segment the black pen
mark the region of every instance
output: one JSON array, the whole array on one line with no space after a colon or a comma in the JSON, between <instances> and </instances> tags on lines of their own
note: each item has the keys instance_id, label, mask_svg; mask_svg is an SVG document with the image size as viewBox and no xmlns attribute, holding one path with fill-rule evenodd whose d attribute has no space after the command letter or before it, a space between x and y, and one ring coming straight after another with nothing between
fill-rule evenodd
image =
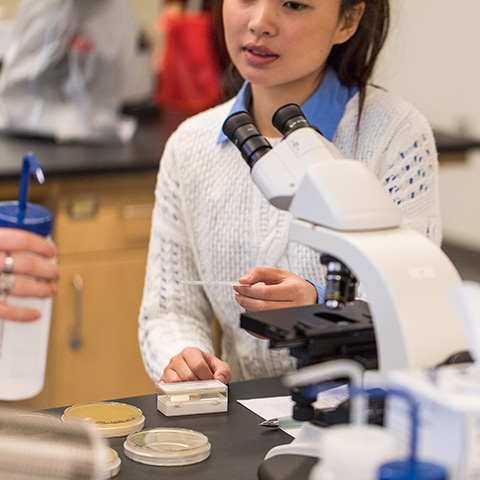
<instances>
[{"instance_id":1,"label":"black pen","mask_svg":"<svg viewBox=\"0 0 480 480\"><path fill-rule=\"evenodd\" d=\"M303 422L294 419L290 416L285 417L275 418L263 421L258 425L261 426L271 428L278 428L283 429L296 428L301 426Z\"/></svg>"}]
</instances>

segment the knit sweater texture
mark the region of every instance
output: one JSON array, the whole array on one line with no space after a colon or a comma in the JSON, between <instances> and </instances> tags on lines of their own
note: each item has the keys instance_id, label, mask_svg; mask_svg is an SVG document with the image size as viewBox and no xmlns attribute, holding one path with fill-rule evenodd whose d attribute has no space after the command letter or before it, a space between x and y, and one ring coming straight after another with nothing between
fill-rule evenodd
<instances>
[{"instance_id":1,"label":"knit sweater texture","mask_svg":"<svg viewBox=\"0 0 480 480\"><path fill-rule=\"evenodd\" d=\"M230 142L216 143L221 127L230 110L233 100L185 120L169 139L162 158L158 176L145 283L139 319L139 340L146 369L154 382L158 381L170 359L187 346L197 347L206 352L214 353L210 323L215 314L222 329L222 359L230 364L233 381L280 375L295 368L295 361L286 350L270 350L267 340L258 339L238 327L242 308L235 302L233 287L221 285L194 286L181 284L182 280L236 280L253 267L276 267L294 272L304 278L324 284L324 270L319 261L320 254L305 246L288 240L290 212L281 211L269 204L251 178L250 169L235 146ZM344 157L360 161L375 173L401 210L403 225L422 232L439 245L441 241L438 182L438 161L433 135L427 121L413 106L396 96L378 88L369 87L357 138L358 94L350 100L334 137L333 142Z\"/></svg>"}]
</instances>

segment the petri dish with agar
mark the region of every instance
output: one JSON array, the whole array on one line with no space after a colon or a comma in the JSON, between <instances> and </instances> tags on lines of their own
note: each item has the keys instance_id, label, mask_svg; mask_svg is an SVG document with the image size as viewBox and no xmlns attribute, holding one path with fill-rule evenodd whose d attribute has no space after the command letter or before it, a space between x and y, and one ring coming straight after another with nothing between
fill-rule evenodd
<instances>
[{"instance_id":1,"label":"petri dish with agar","mask_svg":"<svg viewBox=\"0 0 480 480\"><path fill-rule=\"evenodd\" d=\"M62 419L66 422L87 422L92 424L104 437L108 438L126 436L143 428L145 420L142 411L138 408L132 405L116 402L94 402L74 405L65 409Z\"/></svg>"},{"instance_id":2,"label":"petri dish with agar","mask_svg":"<svg viewBox=\"0 0 480 480\"><path fill-rule=\"evenodd\" d=\"M194 430L179 428L165 428L159 427L131 434L129 435L124 443L124 451L126 456L132 460L148 465L161 466L172 466L189 465L201 462L209 457L211 449L211 445L206 435Z\"/></svg>"}]
</instances>

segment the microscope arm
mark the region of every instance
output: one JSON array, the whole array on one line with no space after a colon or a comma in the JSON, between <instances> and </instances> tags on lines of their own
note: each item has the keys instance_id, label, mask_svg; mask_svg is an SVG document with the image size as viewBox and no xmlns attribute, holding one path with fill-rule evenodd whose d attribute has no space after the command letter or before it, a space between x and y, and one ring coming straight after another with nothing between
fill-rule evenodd
<instances>
[{"instance_id":1,"label":"microscope arm","mask_svg":"<svg viewBox=\"0 0 480 480\"><path fill-rule=\"evenodd\" d=\"M405 228L397 228L374 231L340 232L295 219L291 221L290 240L296 241L339 258L351 269L364 285L373 318L377 342L379 369L382 376L393 369L434 366L456 351L468 349L464 331L447 293L449 288L461 282L459 274L449 259L435 244L418 232Z\"/></svg>"},{"instance_id":2,"label":"microscope arm","mask_svg":"<svg viewBox=\"0 0 480 480\"><path fill-rule=\"evenodd\" d=\"M401 227L400 211L376 176L361 162L343 159L325 159L312 165L305 171L289 209L295 218L291 221L290 239L341 260L362 284L365 290L374 322L380 375L393 369L434 366L452 354L468 348L462 325L447 290L461 282L461 278L452 263L437 245L415 230Z\"/></svg>"}]
</instances>

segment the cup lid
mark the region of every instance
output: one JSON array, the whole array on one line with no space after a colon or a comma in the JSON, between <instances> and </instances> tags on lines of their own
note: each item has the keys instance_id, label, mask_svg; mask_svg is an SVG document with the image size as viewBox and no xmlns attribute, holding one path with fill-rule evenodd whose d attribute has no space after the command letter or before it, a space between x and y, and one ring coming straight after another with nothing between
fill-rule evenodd
<instances>
[{"instance_id":1,"label":"cup lid","mask_svg":"<svg viewBox=\"0 0 480 480\"><path fill-rule=\"evenodd\" d=\"M387 462L381 466L378 472L378 480L447 480L447 472L442 466L426 462L405 460Z\"/></svg>"},{"instance_id":2,"label":"cup lid","mask_svg":"<svg viewBox=\"0 0 480 480\"><path fill-rule=\"evenodd\" d=\"M7 201L3 202L0 202L0 227L23 229L46 237L51 233L52 225L52 214L50 210L40 205L29 203L27 203L25 212L20 212L19 203L18 201Z\"/></svg>"},{"instance_id":3,"label":"cup lid","mask_svg":"<svg viewBox=\"0 0 480 480\"><path fill-rule=\"evenodd\" d=\"M16 228L26 230L44 236L50 235L52 224L52 214L47 208L37 205L28 202L28 194L31 174L35 177L39 183L43 183L45 179L42 169L38 165L35 155L31 152L28 152L23 159L20 179L19 196L17 201L0 202L0 227Z\"/></svg>"}]
</instances>

